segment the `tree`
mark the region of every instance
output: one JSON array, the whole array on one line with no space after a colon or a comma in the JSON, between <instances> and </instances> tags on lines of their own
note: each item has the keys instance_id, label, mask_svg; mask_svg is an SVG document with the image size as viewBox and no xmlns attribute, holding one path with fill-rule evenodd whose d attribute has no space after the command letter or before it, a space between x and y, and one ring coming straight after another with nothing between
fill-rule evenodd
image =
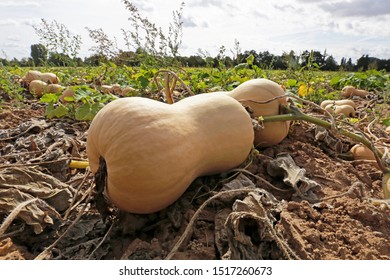
<instances>
[{"instance_id":1,"label":"tree","mask_svg":"<svg viewBox=\"0 0 390 280\"><path fill-rule=\"evenodd\" d=\"M75 64L71 57L70 58L67 54L61 53L56 53L52 52L54 53L50 53L49 57L48 62L54 66L58 66L63 67L68 66L75 65Z\"/></svg>"},{"instance_id":2,"label":"tree","mask_svg":"<svg viewBox=\"0 0 390 280\"><path fill-rule=\"evenodd\" d=\"M325 59L325 63L322 68L322 70L329 71L336 71L339 67L337 63L332 55L330 55Z\"/></svg>"},{"instance_id":3,"label":"tree","mask_svg":"<svg viewBox=\"0 0 390 280\"><path fill-rule=\"evenodd\" d=\"M33 60L35 66L42 66L46 61L47 63L48 51L44 45L42 44L35 44L31 45L31 56Z\"/></svg>"},{"instance_id":4,"label":"tree","mask_svg":"<svg viewBox=\"0 0 390 280\"><path fill-rule=\"evenodd\" d=\"M367 70L370 62L370 59L368 55L364 55L358 59L357 62L357 66L358 70L365 71Z\"/></svg>"}]
</instances>

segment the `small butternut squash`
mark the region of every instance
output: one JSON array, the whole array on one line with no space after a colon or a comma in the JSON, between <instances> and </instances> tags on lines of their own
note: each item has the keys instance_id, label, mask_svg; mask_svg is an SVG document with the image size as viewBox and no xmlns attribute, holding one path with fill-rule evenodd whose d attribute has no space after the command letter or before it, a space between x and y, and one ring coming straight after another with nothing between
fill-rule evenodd
<instances>
[{"instance_id":1,"label":"small butternut squash","mask_svg":"<svg viewBox=\"0 0 390 280\"><path fill-rule=\"evenodd\" d=\"M45 93L59 93L62 89L62 87L60 85L56 84L48 84L40 80L34 80L29 83L29 89L30 93L38 97L40 97Z\"/></svg>"},{"instance_id":2,"label":"small butternut squash","mask_svg":"<svg viewBox=\"0 0 390 280\"><path fill-rule=\"evenodd\" d=\"M365 97L369 95L369 92L365 90L357 89L355 87L351 86L345 86L342 90L342 95L344 98L348 98L354 96Z\"/></svg>"},{"instance_id":3,"label":"small butternut squash","mask_svg":"<svg viewBox=\"0 0 390 280\"><path fill-rule=\"evenodd\" d=\"M46 73L42 73L39 71L35 70L31 70L27 72L23 79L24 82L28 84L32 81L35 80L40 80L46 83L54 84L58 84L60 80L56 74L48 72Z\"/></svg>"},{"instance_id":4,"label":"small butternut squash","mask_svg":"<svg viewBox=\"0 0 390 280\"><path fill-rule=\"evenodd\" d=\"M265 104L255 103L258 101L262 102L270 100L276 97L285 95L285 91L279 84L267 79L253 79L245 82L226 94L236 99L246 106L250 107L253 111L252 116L257 118L261 116L280 115L280 106L288 104L286 97L279 98ZM282 122L272 122L264 124L264 128L255 131L255 138L254 143L256 147L266 147L278 144L288 135L290 125L290 121L284 121Z\"/></svg>"},{"instance_id":5,"label":"small butternut squash","mask_svg":"<svg viewBox=\"0 0 390 280\"><path fill-rule=\"evenodd\" d=\"M351 106L347 104L341 105L336 105L330 104L325 107L325 110L331 113L338 115L340 114L345 116L346 117L355 117L355 109Z\"/></svg>"},{"instance_id":6,"label":"small butternut squash","mask_svg":"<svg viewBox=\"0 0 390 280\"><path fill-rule=\"evenodd\" d=\"M352 108L356 108L356 105L354 101L349 99L343 99L341 100L325 100L321 102L320 107L324 109L329 105L348 105L354 107Z\"/></svg>"},{"instance_id":7,"label":"small butternut squash","mask_svg":"<svg viewBox=\"0 0 390 280\"><path fill-rule=\"evenodd\" d=\"M189 186L194 179L200 176L223 172L235 167L244 162L253 146L254 133L250 116L241 104L229 96L214 94L198 94L184 99L171 105L150 99L139 97L133 97L121 98L111 102L98 112L92 122L88 131L87 144L87 153L91 171L95 174L98 170L100 157L105 160L107 168L107 184L106 193L111 202L119 208L126 211L139 214L156 212L168 206L178 199Z\"/></svg>"},{"instance_id":8,"label":"small butternut squash","mask_svg":"<svg viewBox=\"0 0 390 280\"><path fill-rule=\"evenodd\" d=\"M59 100L63 103L67 103L66 97L73 97L75 96L75 92L74 91L71 87L67 87L62 93L59 98Z\"/></svg>"},{"instance_id":9,"label":"small butternut squash","mask_svg":"<svg viewBox=\"0 0 390 280\"><path fill-rule=\"evenodd\" d=\"M353 155L354 160L367 160L372 161L374 166L379 169L378 165L375 160L375 156L372 150L370 149L366 146L362 144L356 144L350 149L350 153ZM384 149L380 147L379 146L378 150L383 153L384 151Z\"/></svg>"}]
</instances>

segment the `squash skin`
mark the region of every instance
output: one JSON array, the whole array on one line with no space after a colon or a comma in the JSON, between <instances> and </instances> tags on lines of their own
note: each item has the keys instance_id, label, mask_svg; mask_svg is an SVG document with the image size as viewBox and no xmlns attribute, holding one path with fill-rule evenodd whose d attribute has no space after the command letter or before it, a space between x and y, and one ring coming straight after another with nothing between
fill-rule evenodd
<instances>
[{"instance_id":1,"label":"squash skin","mask_svg":"<svg viewBox=\"0 0 390 280\"><path fill-rule=\"evenodd\" d=\"M338 105L328 104L324 109L330 113L332 113L338 115L340 114L345 116L346 117L355 117L355 109L351 106L347 104L342 105Z\"/></svg>"},{"instance_id":2,"label":"squash skin","mask_svg":"<svg viewBox=\"0 0 390 280\"><path fill-rule=\"evenodd\" d=\"M288 103L286 97L277 99L271 102L265 104L261 104L244 100L266 101L276 97L284 95L285 93L283 89L279 84L267 79L253 79L245 82L226 94L236 99L245 105L250 107L254 111L252 115L253 117L279 115L280 113L280 105L287 105ZM272 122L264 124L264 128L255 131L254 145L257 147L267 147L275 145L281 142L288 134L290 125L290 121L285 121L283 122Z\"/></svg>"},{"instance_id":3,"label":"squash skin","mask_svg":"<svg viewBox=\"0 0 390 280\"><path fill-rule=\"evenodd\" d=\"M156 212L170 205L182 195L195 178L200 176L213 174L226 171L243 163L252 149L254 134L251 120L249 115L239 102L228 96L209 94L201 94L189 97L171 105L141 97L131 97L118 99L108 104L95 116L88 131L87 146L87 153L92 173L97 173L100 156L106 160L108 178L107 183L107 195L111 202L119 208L128 212L143 214Z\"/></svg>"},{"instance_id":4,"label":"squash skin","mask_svg":"<svg viewBox=\"0 0 390 280\"><path fill-rule=\"evenodd\" d=\"M325 100L321 102L320 107L324 109L329 105L337 105L335 106L344 105L349 105L355 109L356 109L356 105L354 101L350 99L343 99L341 100Z\"/></svg>"}]
</instances>

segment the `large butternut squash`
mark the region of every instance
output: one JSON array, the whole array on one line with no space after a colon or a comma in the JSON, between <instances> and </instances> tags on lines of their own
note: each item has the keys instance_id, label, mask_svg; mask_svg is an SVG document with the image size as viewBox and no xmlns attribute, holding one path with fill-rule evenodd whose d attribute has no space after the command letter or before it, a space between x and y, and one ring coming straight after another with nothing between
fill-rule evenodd
<instances>
[{"instance_id":1,"label":"large butternut squash","mask_svg":"<svg viewBox=\"0 0 390 280\"><path fill-rule=\"evenodd\" d=\"M288 104L286 96L264 104L256 103L256 101L264 102L272 99L276 97L286 95L283 89L279 84L267 79L253 79L245 82L226 94L236 99L246 106L250 107L253 111L252 115L253 117L277 115L280 114L280 106ZM290 121L284 121L282 122L273 122L265 123L263 128L255 131L255 136L254 143L256 147L266 147L278 144L288 135L290 125Z\"/></svg>"},{"instance_id":2,"label":"large butternut squash","mask_svg":"<svg viewBox=\"0 0 390 280\"><path fill-rule=\"evenodd\" d=\"M239 102L229 96L214 94L200 94L195 96L189 97L171 105L141 97L131 97L118 99L106 105L94 118L89 128L87 142L87 153L92 172L97 173L100 156L105 159L107 170L107 186L106 193L111 202L119 208L132 213L152 213L160 210L171 204L181 196L195 178L204 175L214 174L226 171L239 165L244 162L253 146L254 133L250 116Z\"/></svg>"}]
</instances>

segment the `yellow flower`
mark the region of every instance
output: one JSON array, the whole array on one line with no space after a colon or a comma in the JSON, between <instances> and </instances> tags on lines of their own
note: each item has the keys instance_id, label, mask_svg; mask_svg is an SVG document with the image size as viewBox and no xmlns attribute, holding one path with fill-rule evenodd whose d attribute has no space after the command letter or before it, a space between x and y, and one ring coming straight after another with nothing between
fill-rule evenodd
<instances>
[{"instance_id":1,"label":"yellow flower","mask_svg":"<svg viewBox=\"0 0 390 280\"><path fill-rule=\"evenodd\" d=\"M302 84L299 88L298 91L298 95L302 97L304 97L308 95L313 93L314 91L314 89L310 86L308 89L306 84Z\"/></svg>"}]
</instances>

